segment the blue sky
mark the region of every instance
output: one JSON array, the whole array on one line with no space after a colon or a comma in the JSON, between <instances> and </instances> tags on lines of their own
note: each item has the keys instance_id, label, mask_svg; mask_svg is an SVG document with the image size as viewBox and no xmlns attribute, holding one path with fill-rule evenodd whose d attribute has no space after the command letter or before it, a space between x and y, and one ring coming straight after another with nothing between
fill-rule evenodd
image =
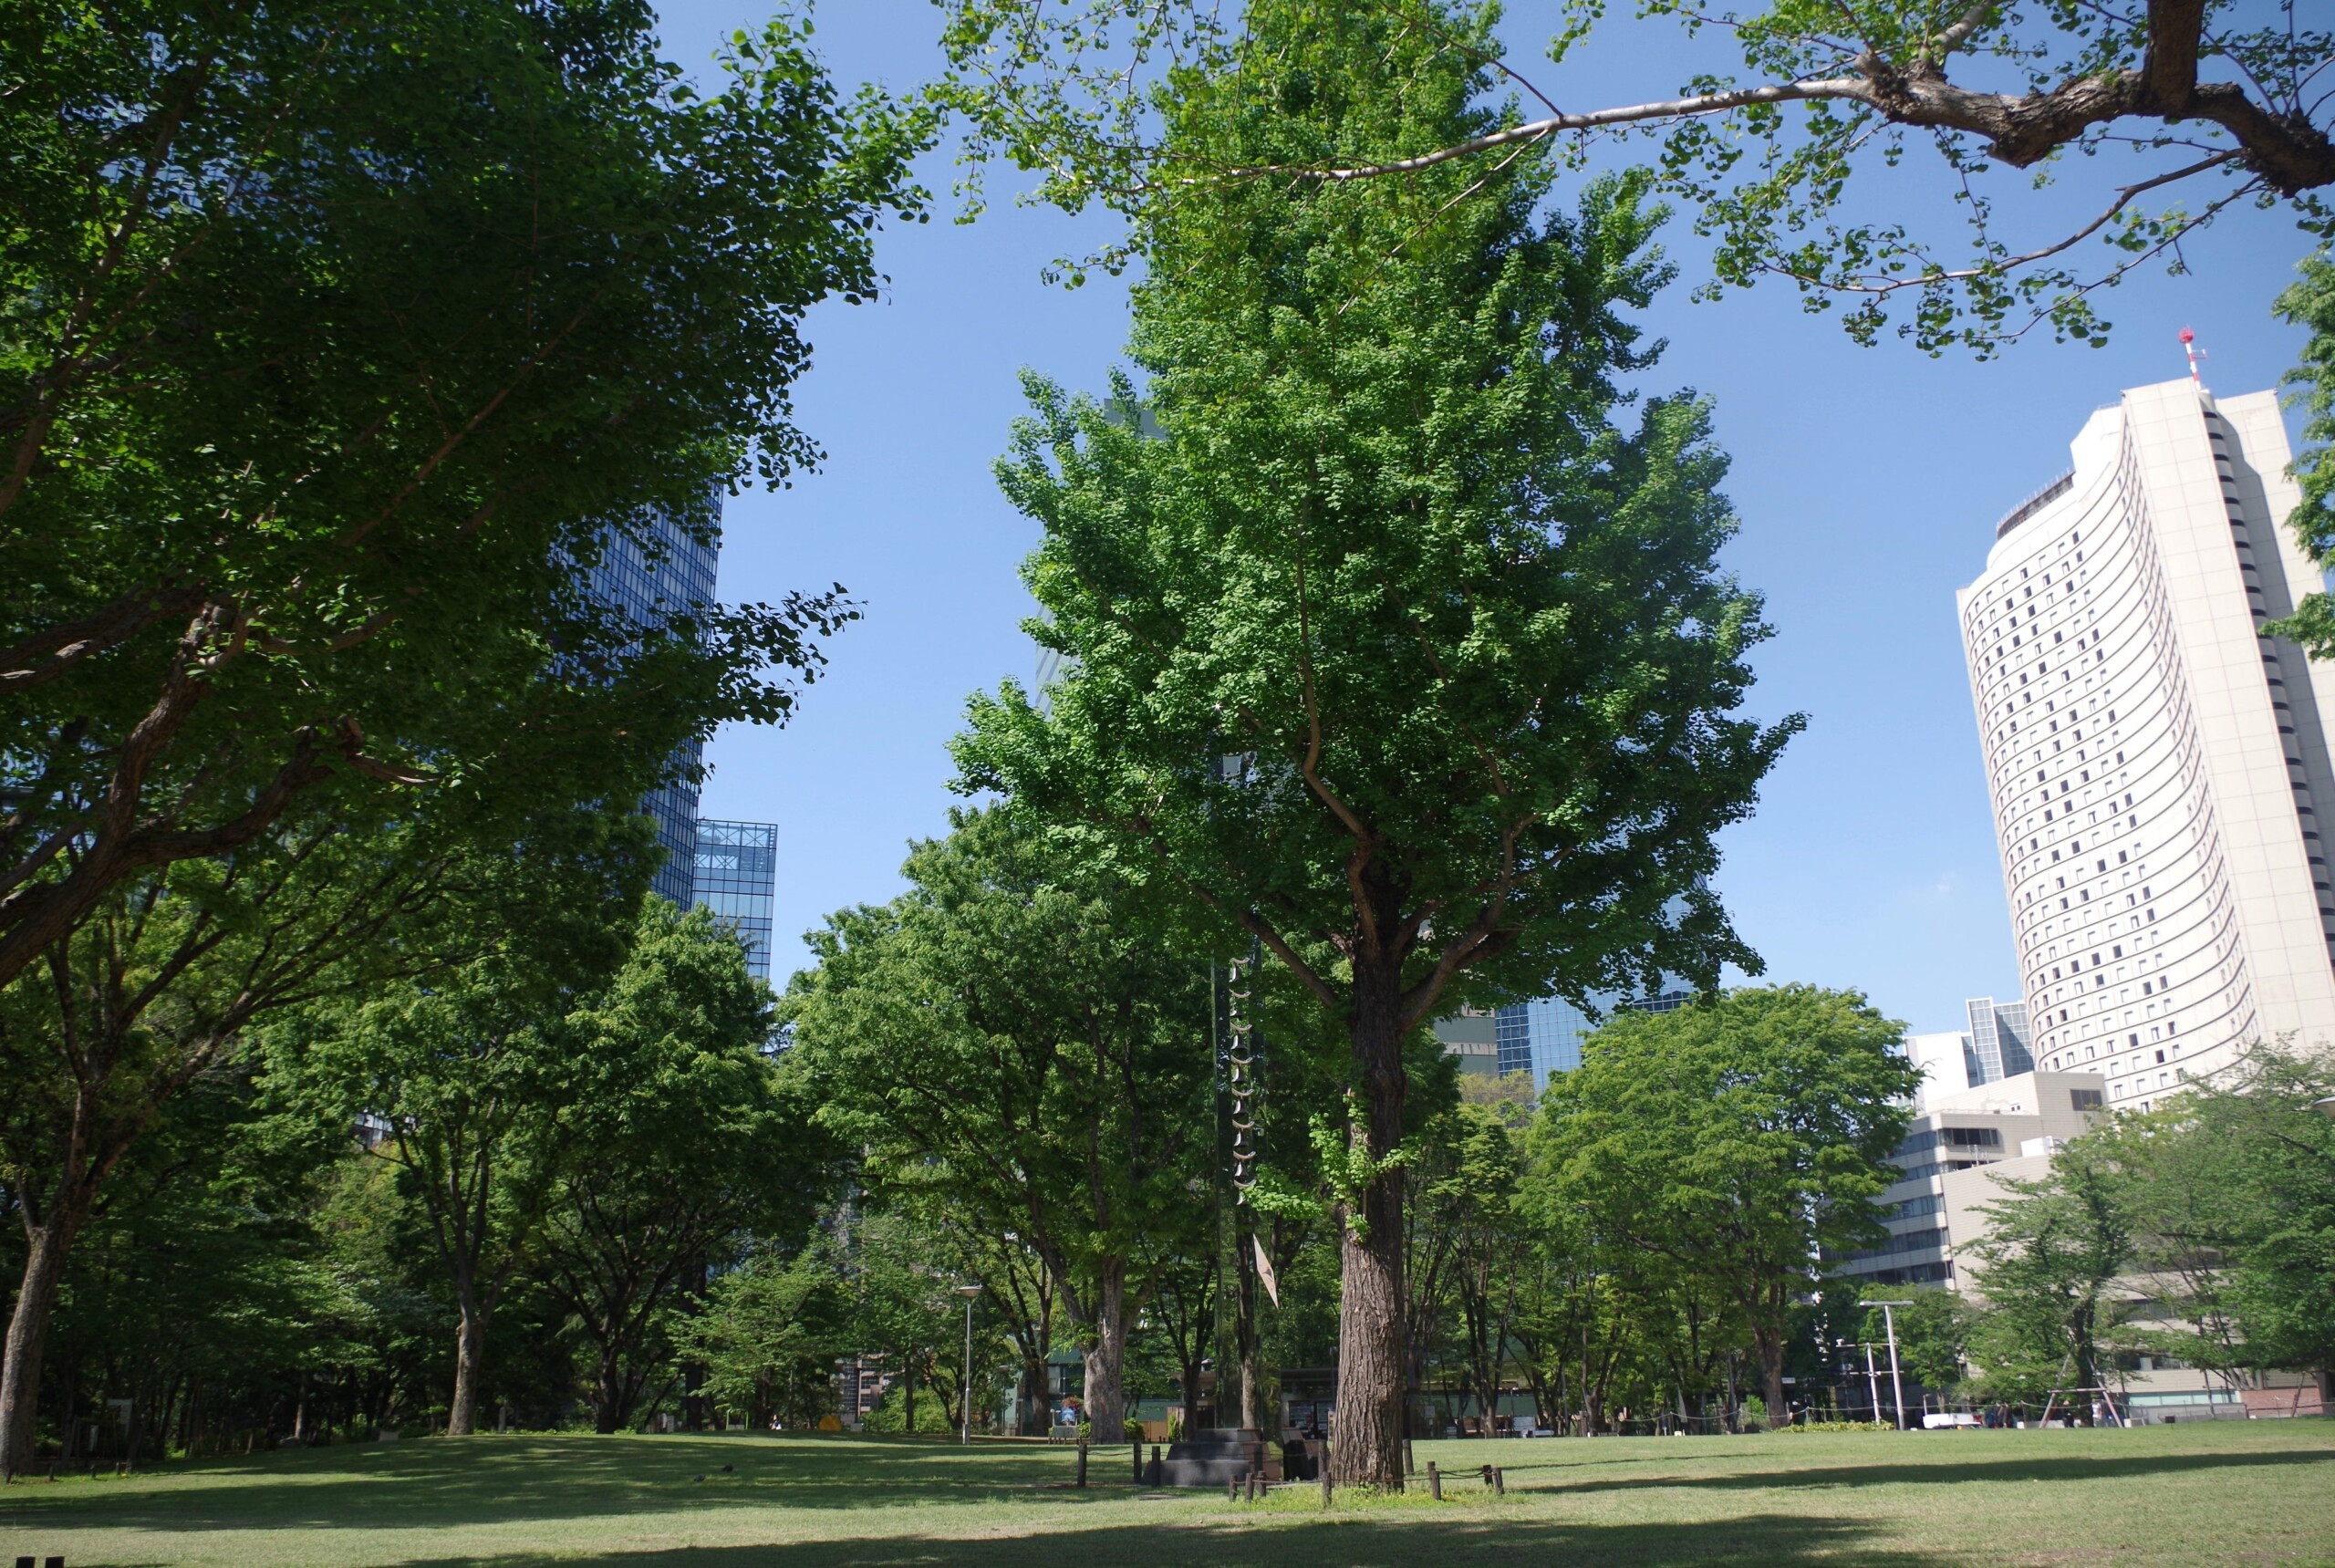
<instances>
[{"instance_id":1,"label":"blue sky","mask_svg":"<svg viewBox=\"0 0 2335 1568\"><path fill-rule=\"evenodd\" d=\"M1862 349L1782 286L1695 305L1696 242L1681 222L1669 237L1686 275L1646 316L1672 347L1642 386L1711 395L1742 530L1727 560L1766 599L1778 636L1759 652L1752 710L1766 717L1803 711L1811 722L1766 784L1759 814L1728 833L1719 888L1772 979L1856 987L1918 1031L1960 1027L1963 997L2016 994L2017 976L1952 595L1979 570L1996 518L2067 465L2067 444L2091 410L2124 389L2184 374L2177 330L2193 326L2208 352L2207 384L2226 394L2270 387L2299 352L2301 336L2268 314L2306 244L2286 219L2250 212L2228 217L2187 249L2190 276L2148 268L2108 297L2112 345L2099 351L2034 337L1995 362L1930 358L1898 342ZM712 743L706 815L776 823L781 832L774 969L781 976L804 961L798 938L832 909L892 896L908 841L945 827L949 741L970 691L1031 672L1034 652L1017 625L1031 607L1016 574L1035 530L1002 503L989 472L1021 402L1015 379L1026 365L1077 388L1099 389L1125 338L1124 292L1105 281L1072 293L1040 282L1043 265L1105 231L1001 201L978 223L887 230L877 253L891 286L880 304L822 306L811 323L817 361L798 392L798 417L829 453L825 468L782 493L733 499L726 517L721 593L748 600L839 580L867 605L867 617L829 645L832 665L785 730L732 729ZM937 13L925 0L824 0L816 41L838 78L909 88L931 70ZM1668 95L1696 67L1669 32L1622 29L1566 69L1527 72L1566 107ZM668 0L660 6L667 55L696 70L732 28L753 25L768 7L715 0ZM1539 59L1556 6L1513 3L1503 28L1519 66ZM1909 211L1937 223L1955 220L1925 192ZM928 180L946 201L945 157Z\"/></svg>"}]
</instances>

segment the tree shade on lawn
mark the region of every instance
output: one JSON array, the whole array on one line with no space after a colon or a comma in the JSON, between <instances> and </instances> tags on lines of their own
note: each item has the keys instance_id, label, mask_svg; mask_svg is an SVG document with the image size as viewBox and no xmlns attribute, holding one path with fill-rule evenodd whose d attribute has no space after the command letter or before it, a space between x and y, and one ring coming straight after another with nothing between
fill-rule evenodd
<instances>
[{"instance_id":1,"label":"tree shade on lawn","mask_svg":"<svg viewBox=\"0 0 2335 1568\"><path fill-rule=\"evenodd\" d=\"M1345 1483L1401 1487L1404 1039L1452 1001L1455 982L1522 992L1640 985L1665 972L1714 984L1722 963L1758 966L1706 888L1717 830L1744 815L1796 719L1769 728L1740 716L1760 607L1714 564L1732 528L1703 406L1688 397L1652 400L1625 426L1617 379L1653 362L1623 317L1666 279L1635 183L1598 182L1572 214L1535 218L1551 166L1527 148L1492 171L1442 165L1397 182L1228 184L1167 210L1140 234L1147 278L1135 292L1134 358L1149 378L1143 418L1130 380L1093 403L1034 379L1001 483L1045 533L1024 574L1045 613L1032 633L1066 658L1043 703L1014 685L976 699L957 751L962 788L999 790L1126 876L1157 882L1251 937L1284 964L1347 1035L1351 1153L1335 1179L1344 1225L1335 1469ZM1397 156L1476 133L1492 120L1468 105L1488 81L1471 59L1380 11L1266 1L1246 10L1257 47L1237 69L1189 78L1163 113L1176 155L1208 161Z\"/></svg>"}]
</instances>

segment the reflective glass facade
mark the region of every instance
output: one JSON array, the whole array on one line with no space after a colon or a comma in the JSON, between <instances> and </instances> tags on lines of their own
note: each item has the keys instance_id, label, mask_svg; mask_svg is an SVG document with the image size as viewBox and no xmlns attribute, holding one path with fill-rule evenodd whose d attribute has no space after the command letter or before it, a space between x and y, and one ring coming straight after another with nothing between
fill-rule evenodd
<instances>
[{"instance_id":1,"label":"reflective glass facade","mask_svg":"<svg viewBox=\"0 0 2335 1568\"><path fill-rule=\"evenodd\" d=\"M1973 1085L1996 1082L2034 1070L2035 1063L2029 1050L2027 1009L2023 1002L1998 1002L1990 998L1969 999L1966 1004L1969 1025L1969 1051L1976 1071L1971 1079Z\"/></svg>"},{"instance_id":2,"label":"reflective glass facade","mask_svg":"<svg viewBox=\"0 0 2335 1568\"><path fill-rule=\"evenodd\" d=\"M1500 1008L1495 1016L1499 1073L1530 1071L1536 1092L1544 1087L1551 1075L1572 1070L1581 1064L1583 1042L1599 1026L1583 1010L1562 997L1550 997ZM1692 1000L1692 992L1682 989L1666 989L1653 996L1628 1000L1609 992L1591 997L1600 1014L1608 1016L1618 1008L1666 1012Z\"/></svg>"},{"instance_id":3,"label":"reflective glass facade","mask_svg":"<svg viewBox=\"0 0 2335 1568\"><path fill-rule=\"evenodd\" d=\"M719 502L711 502L704 522L711 526L707 537L695 537L680 519L660 515L653 520L647 545L619 535L588 574L588 590L597 599L624 612L631 622L645 628L659 626L674 614L714 601L719 555ZM692 779L702 748L692 741L678 758L684 776L649 794L641 806L654 820L665 859L652 879L652 891L686 909L692 903L700 788Z\"/></svg>"},{"instance_id":4,"label":"reflective glass facade","mask_svg":"<svg viewBox=\"0 0 2335 1568\"><path fill-rule=\"evenodd\" d=\"M708 909L747 940L749 970L759 978L769 980L773 921L777 829L774 825L710 820L695 823L694 878L695 903Z\"/></svg>"}]
</instances>

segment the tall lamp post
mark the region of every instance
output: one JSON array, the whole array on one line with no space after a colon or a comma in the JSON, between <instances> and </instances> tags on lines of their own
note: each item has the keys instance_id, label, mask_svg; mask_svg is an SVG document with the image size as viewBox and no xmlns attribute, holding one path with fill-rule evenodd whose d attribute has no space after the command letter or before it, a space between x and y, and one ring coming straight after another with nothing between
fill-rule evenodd
<instances>
[{"instance_id":1,"label":"tall lamp post","mask_svg":"<svg viewBox=\"0 0 2335 1568\"><path fill-rule=\"evenodd\" d=\"M1912 1301L1869 1301L1864 1304L1880 1306L1884 1309L1891 1369L1896 1427L1899 1430L1904 1429L1903 1401L1897 1346L1894 1326L1894 1307L1897 1305L1913 1305Z\"/></svg>"},{"instance_id":2,"label":"tall lamp post","mask_svg":"<svg viewBox=\"0 0 2335 1568\"><path fill-rule=\"evenodd\" d=\"M961 1414L960 1444L969 1446L972 1387L972 1306L983 1289L977 1282L958 1285L955 1290L965 1301L964 1380L961 1394Z\"/></svg>"}]
</instances>

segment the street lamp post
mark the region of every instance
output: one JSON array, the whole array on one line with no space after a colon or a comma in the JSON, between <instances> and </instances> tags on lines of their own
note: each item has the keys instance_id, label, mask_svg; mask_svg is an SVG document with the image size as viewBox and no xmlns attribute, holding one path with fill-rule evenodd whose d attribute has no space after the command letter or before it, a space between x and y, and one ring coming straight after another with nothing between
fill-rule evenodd
<instances>
[{"instance_id":1,"label":"street lamp post","mask_svg":"<svg viewBox=\"0 0 2335 1568\"><path fill-rule=\"evenodd\" d=\"M1864 1304L1880 1306L1884 1310L1888 1345L1895 1413L1896 1427L1900 1431L1904 1428L1902 1390L1897 1346L1894 1326L1894 1307L1897 1305L1913 1305L1911 1301L1870 1301Z\"/></svg>"},{"instance_id":2,"label":"street lamp post","mask_svg":"<svg viewBox=\"0 0 2335 1568\"><path fill-rule=\"evenodd\" d=\"M972 1306L983 1289L979 1283L968 1282L955 1288L965 1303L964 1383L961 1391L961 1412L960 1444L969 1446L972 1387Z\"/></svg>"}]
</instances>

